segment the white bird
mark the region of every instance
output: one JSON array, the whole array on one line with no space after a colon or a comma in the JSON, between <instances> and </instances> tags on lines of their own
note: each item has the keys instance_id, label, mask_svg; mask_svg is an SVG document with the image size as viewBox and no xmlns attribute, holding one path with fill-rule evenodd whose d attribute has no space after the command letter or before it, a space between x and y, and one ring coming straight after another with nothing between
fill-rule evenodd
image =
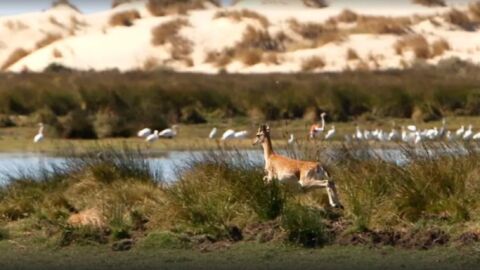
<instances>
[{"instance_id":1,"label":"white bird","mask_svg":"<svg viewBox=\"0 0 480 270\"><path fill-rule=\"evenodd\" d=\"M406 131L404 126L402 126L401 129L401 137L402 141L407 142L408 140L408 138L407 131Z\"/></svg>"},{"instance_id":2,"label":"white bird","mask_svg":"<svg viewBox=\"0 0 480 270\"><path fill-rule=\"evenodd\" d=\"M242 131L236 132L234 134L234 138L237 139L242 139L247 137L248 133L248 131L244 131L246 130Z\"/></svg>"},{"instance_id":3,"label":"white bird","mask_svg":"<svg viewBox=\"0 0 480 270\"><path fill-rule=\"evenodd\" d=\"M465 131L463 135L463 139L466 140L470 140L473 135L473 126L471 125L469 125L468 130Z\"/></svg>"},{"instance_id":4,"label":"white bird","mask_svg":"<svg viewBox=\"0 0 480 270\"><path fill-rule=\"evenodd\" d=\"M325 140L329 140L334 137L335 133L335 127L334 124L330 130L329 130L325 136Z\"/></svg>"},{"instance_id":5,"label":"white bird","mask_svg":"<svg viewBox=\"0 0 480 270\"><path fill-rule=\"evenodd\" d=\"M177 126L175 125L171 126L173 127L164 130L159 133L158 136L164 138L168 138L170 139L176 136L177 134Z\"/></svg>"},{"instance_id":6,"label":"white bird","mask_svg":"<svg viewBox=\"0 0 480 270\"><path fill-rule=\"evenodd\" d=\"M407 126L407 129L412 132L416 132L417 131L417 127L414 125L411 125Z\"/></svg>"},{"instance_id":7,"label":"white bird","mask_svg":"<svg viewBox=\"0 0 480 270\"><path fill-rule=\"evenodd\" d=\"M294 134L290 134L290 136L288 140L288 144L292 144L296 141L295 140Z\"/></svg>"},{"instance_id":8,"label":"white bird","mask_svg":"<svg viewBox=\"0 0 480 270\"><path fill-rule=\"evenodd\" d=\"M225 131L222 136L221 139L221 140L225 140L234 138L235 132L233 129L228 129L230 130Z\"/></svg>"},{"instance_id":9,"label":"white bird","mask_svg":"<svg viewBox=\"0 0 480 270\"><path fill-rule=\"evenodd\" d=\"M363 134L360 129L359 126L356 126L356 132L355 136L356 134L356 139L358 140L362 140L363 138Z\"/></svg>"},{"instance_id":10,"label":"white bird","mask_svg":"<svg viewBox=\"0 0 480 270\"><path fill-rule=\"evenodd\" d=\"M39 123L39 129L38 133L34 136L34 140L33 138L34 143L38 143L42 141L44 138L43 132L44 128L44 127L43 123Z\"/></svg>"},{"instance_id":11,"label":"white bird","mask_svg":"<svg viewBox=\"0 0 480 270\"><path fill-rule=\"evenodd\" d=\"M451 131L447 131L445 136L448 141L451 141L453 139Z\"/></svg>"},{"instance_id":12,"label":"white bird","mask_svg":"<svg viewBox=\"0 0 480 270\"><path fill-rule=\"evenodd\" d=\"M480 140L480 132L476 133L475 135L473 135L472 139L475 140Z\"/></svg>"},{"instance_id":13,"label":"white bird","mask_svg":"<svg viewBox=\"0 0 480 270\"><path fill-rule=\"evenodd\" d=\"M463 125L462 124L461 128L458 129L455 134L456 134L457 137L461 137L465 131L465 126Z\"/></svg>"},{"instance_id":14,"label":"white bird","mask_svg":"<svg viewBox=\"0 0 480 270\"><path fill-rule=\"evenodd\" d=\"M145 138L150 135L151 135L151 129L149 128L145 128L143 129L139 131L138 130L137 136L140 137Z\"/></svg>"},{"instance_id":15,"label":"white bird","mask_svg":"<svg viewBox=\"0 0 480 270\"><path fill-rule=\"evenodd\" d=\"M399 134L397 130L393 128L392 128L391 132L388 135L388 140L391 141L397 141L399 137Z\"/></svg>"},{"instance_id":16,"label":"white bird","mask_svg":"<svg viewBox=\"0 0 480 270\"><path fill-rule=\"evenodd\" d=\"M417 144L421 142L422 138L422 137L418 131L416 131L414 137L415 135L414 143Z\"/></svg>"},{"instance_id":17,"label":"white bird","mask_svg":"<svg viewBox=\"0 0 480 270\"><path fill-rule=\"evenodd\" d=\"M159 139L159 134L158 130L155 130L153 134L148 135L145 140L146 142L150 142L150 143L155 141Z\"/></svg>"},{"instance_id":18,"label":"white bird","mask_svg":"<svg viewBox=\"0 0 480 270\"><path fill-rule=\"evenodd\" d=\"M209 135L209 139L213 139L215 136L217 132L217 128L215 126L211 131Z\"/></svg>"}]
</instances>

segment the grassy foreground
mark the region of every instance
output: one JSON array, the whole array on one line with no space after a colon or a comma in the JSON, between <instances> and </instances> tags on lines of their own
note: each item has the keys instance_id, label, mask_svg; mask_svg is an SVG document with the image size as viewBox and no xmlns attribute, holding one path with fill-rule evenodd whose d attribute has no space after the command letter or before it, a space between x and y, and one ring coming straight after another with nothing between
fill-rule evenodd
<instances>
[{"instance_id":1,"label":"grassy foreground","mask_svg":"<svg viewBox=\"0 0 480 270\"><path fill-rule=\"evenodd\" d=\"M464 149L461 155L439 155L403 146L403 152L411 162L405 165L386 162L372 154L368 145L355 144L343 147L333 155L327 156L320 146L302 145L289 151L289 155L311 160L324 160L337 184L345 210L329 208L323 189L307 193L275 183L267 184L262 181L263 171L239 152L209 152L189 158L178 171L176 183L164 183L158 173L150 168L142 150L106 148L80 154L70 153L64 165L34 176L25 173L0 189L0 259L0 263L23 268L33 265L43 265L60 268L73 264L85 268L89 266L127 268L131 262L153 269L159 264L167 264L169 268L200 267L208 268L212 263L219 268L250 268L248 263L263 268L318 268L357 268L361 266L383 268L425 268L437 266L454 269L472 267L478 262L475 252L480 244L480 177L478 145L474 144L437 145L436 150ZM24 260L12 259L27 256Z\"/></svg>"}]
</instances>

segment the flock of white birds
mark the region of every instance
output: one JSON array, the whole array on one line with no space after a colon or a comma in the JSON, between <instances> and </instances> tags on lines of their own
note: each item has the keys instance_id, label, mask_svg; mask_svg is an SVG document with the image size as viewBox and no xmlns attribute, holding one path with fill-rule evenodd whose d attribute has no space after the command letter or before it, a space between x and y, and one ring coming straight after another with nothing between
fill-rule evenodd
<instances>
[{"instance_id":1,"label":"flock of white birds","mask_svg":"<svg viewBox=\"0 0 480 270\"><path fill-rule=\"evenodd\" d=\"M441 128L434 127L427 129L420 129L415 125L403 126L399 129L395 127L388 132L381 129L369 130L365 129L363 130L357 125L354 133L343 135L346 142L354 141L402 142L417 144L426 141L444 140L451 141L458 140L469 141L471 140L480 141L480 132L474 132L471 123L467 128L463 124L459 129L451 131L446 128L446 120L443 119ZM174 125L171 127L161 131L156 130L152 131L149 127L138 131L137 136L144 139L147 143L152 143L161 138L172 139L176 137L178 132L178 127ZM336 129L333 124L329 130L325 131L325 114L321 114L322 125L312 125L309 135L310 139L316 139L331 140L335 138L336 134ZM237 131L233 129L229 129L224 132L220 138L221 141L236 139L246 139L249 133L247 130ZM38 143L44 140L44 125L40 122L38 132L34 137L33 142ZM208 135L208 139L216 139L218 130L215 126ZM288 139L289 144L295 143L297 138L291 133Z\"/></svg>"}]
</instances>

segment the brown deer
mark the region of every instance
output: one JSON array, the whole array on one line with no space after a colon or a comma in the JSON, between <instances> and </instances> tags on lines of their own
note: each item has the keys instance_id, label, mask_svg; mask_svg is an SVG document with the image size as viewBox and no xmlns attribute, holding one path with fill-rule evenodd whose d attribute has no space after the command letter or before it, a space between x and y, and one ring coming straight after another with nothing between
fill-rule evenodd
<instances>
[{"instance_id":1,"label":"brown deer","mask_svg":"<svg viewBox=\"0 0 480 270\"><path fill-rule=\"evenodd\" d=\"M270 136L270 128L266 125L261 125L258 131L253 145L262 144L263 150L264 150L265 170L267 174L263 179L269 182L275 179L282 183L292 183L300 186L305 190L309 190L315 188L325 188L328 194L329 202L332 207L336 207L343 208L339 201L335 185L328 173L320 163L316 162L303 161L291 159L277 154L274 152Z\"/></svg>"}]
</instances>

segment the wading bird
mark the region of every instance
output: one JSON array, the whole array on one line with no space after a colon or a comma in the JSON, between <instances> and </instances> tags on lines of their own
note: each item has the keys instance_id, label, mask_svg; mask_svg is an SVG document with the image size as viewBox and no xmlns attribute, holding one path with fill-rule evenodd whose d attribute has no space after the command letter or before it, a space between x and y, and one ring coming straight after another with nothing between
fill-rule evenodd
<instances>
[{"instance_id":1,"label":"wading bird","mask_svg":"<svg viewBox=\"0 0 480 270\"><path fill-rule=\"evenodd\" d=\"M290 134L290 136L287 142L289 143L287 144L293 144L295 142L295 138L294 134Z\"/></svg>"},{"instance_id":2,"label":"wading bird","mask_svg":"<svg viewBox=\"0 0 480 270\"><path fill-rule=\"evenodd\" d=\"M321 115L321 125L315 124L310 127L309 135L310 139L311 139L315 138L318 134L323 132L325 128L325 118L326 114L324 111Z\"/></svg>"},{"instance_id":3,"label":"wading bird","mask_svg":"<svg viewBox=\"0 0 480 270\"><path fill-rule=\"evenodd\" d=\"M139 131L138 130L137 136L140 137L145 138L150 135L151 135L151 129L149 128L145 128L143 129Z\"/></svg>"},{"instance_id":4,"label":"wading bird","mask_svg":"<svg viewBox=\"0 0 480 270\"><path fill-rule=\"evenodd\" d=\"M215 126L211 131L209 135L209 139L213 139L215 136L217 132L217 128Z\"/></svg>"},{"instance_id":5,"label":"wading bird","mask_svg":"<svg viewBox=\"0 0 480 270\"><path fill-rule=\"evenodd\" d=\"M242 139L246 138L247 134L248 136L248 131L244 131L246 130L242 131L236 132L234 134L234 138L237 139Z\"/></svg>"},{"instance_id":6,"label":"wading bird","mask_svg":"<svg viewBox=\"0 0 480 270\"><path fill-rule=\"evenodd\" d=\"M233 129L228 129L230 130L225 131L222 136L221 139L222 140L226 140L234 138L235 132Z\"/></svg>"},{"instance_id":7,"label":"wading bird","mask_svg":"<svg viewBox=\"0 0 480 270\"><path fill-rule=\"evenodd\" d=\"M172 127L164 130L159 133L158 136L162 138L166 138L171 139L177 135L177 125L173 125Z\"/></svg>"},{"instance_id":8,"label":"wading bird","mask_svg":"<svg viewBox=\"0 0 480 270\"><path fill-rule=\"evenodd\" d=\"M255 145L261 144L264 152L265 170L267 174L264 178L265 181L270 182L275 179L282 183L300 185L304 190L308 190L316 188L325 188L327 192L330 205L333 207L342 207L338 197L336 188L327 171L320 163L296 160L292 159L276 154L273 149L270 137L270 128L266 125L261 125L257 132L254 144Z\"/></svg>"},{"instance_id":9,"label":"wading bird","mask_svg":"<svg viewBox=\"0 0 480 270\"><path fill-rule=\"evenodd\" d=\"M335 127L334 124L330 130L329 130L325 136L325 140L329 140L333 138L335 134L336 130L335 131Z\"/></svg>"},{"instance_id":10,"label":"wading bird","mask_svg":"<svg viewBox=\"0 0 480 270\"><path fill-rule=\"evenodd\" d=\"M159 139L159 134L158 130L155 130L154 133L147 136L145 141L148 142L153 142Z\"/></svg>"},{"instance_id":11,"label":"wading bird","mask_svg":"<svg viewBox=\"0 0 480 270\"><path fill-rule=\"evenodd\" d=\"M34 143L38 143L42 141L44 138L44 133L43 135L44 127L43 123L39 123L39 128L38 132L34 137L33 141Z\"/></svg>"},{"instance_id":12,"label":"wading bird","mask_svg":"<svg viewBox=\"0 0 480 270\"><path fill-rule=\"evenodd\" d=\"M473 126L471 125L469 125L468 129L464 132L463 137L464 140L470 140L472 138L473 134Z\"/></svg>"}]
</instances>

